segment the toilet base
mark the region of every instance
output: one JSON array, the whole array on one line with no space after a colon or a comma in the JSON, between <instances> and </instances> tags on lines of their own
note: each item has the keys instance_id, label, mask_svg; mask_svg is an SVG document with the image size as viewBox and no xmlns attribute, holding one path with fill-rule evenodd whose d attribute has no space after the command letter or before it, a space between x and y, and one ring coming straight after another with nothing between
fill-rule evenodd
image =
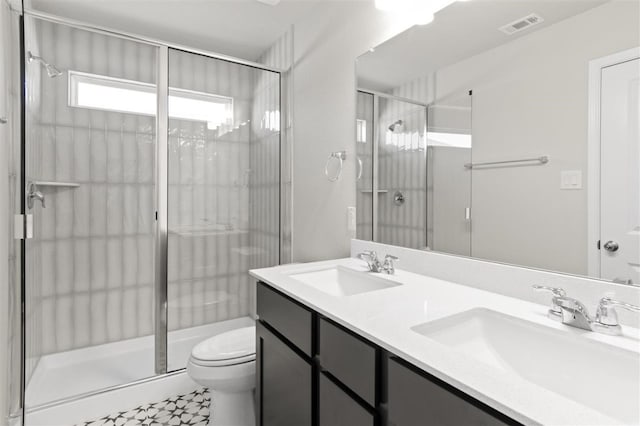
<instances>
[{"instance_id":1,"label":"toilet base","mask_svg":"<svg viewBox=\"0 0 640 426\"><path fill-rule=\"evenodd\" d=\"M255 409L254 394L252 389L245 392L226 393L209 389L211 402L210 409L209 426L255 426Z\"/></svg>"}]
</instances>

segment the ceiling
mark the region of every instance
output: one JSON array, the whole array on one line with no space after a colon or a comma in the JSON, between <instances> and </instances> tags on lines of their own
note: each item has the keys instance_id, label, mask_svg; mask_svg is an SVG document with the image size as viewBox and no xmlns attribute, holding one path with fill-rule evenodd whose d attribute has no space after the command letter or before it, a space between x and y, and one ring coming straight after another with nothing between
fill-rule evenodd
<instances>
[{"instance_id":1,"label":"ceiling","mask_svg":"<svg viewBox=\"0 0 640 426\"><path fill-rule=\"evenodd\" d=\"M169 40L175 43L254 61L296 22L308 15L321 3L329 0L282 0L277 6L270 6L254 0L32 0L33 8L40 11L122 31L162 40Z\"/></svg>"},{"instance_id":2,"label":"ceiling","mask_svg":"<svg viewBox=\"0 0 640 426\"><path fill-rule=\"evenodd\" d=\"M465 2L456 2L436 14L433 22L424 26L415 26L384 43L358 58L357 66L359 86L373 90L386 91L477 54L496 47L607 2L607 0L568 0L560 1L538 0L473 0ZM524 17L535 12L544 19L542 23L512 35L507 35L497 29L502 26Z\"/></svg>"}]
</instances>

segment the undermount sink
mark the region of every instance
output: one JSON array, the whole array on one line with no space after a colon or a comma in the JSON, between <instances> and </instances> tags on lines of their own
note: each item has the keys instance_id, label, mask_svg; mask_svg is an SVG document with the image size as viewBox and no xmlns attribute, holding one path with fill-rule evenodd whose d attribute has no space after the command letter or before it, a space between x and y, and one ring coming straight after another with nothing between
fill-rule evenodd
<instances>
[{"instance_id":1,"label":"undermount sink","mask_svg":"<svg viewBox=\"0 0 640 426\"><path fill-rule=\"evenodd\" d=\"M399 283L376 276L369 272L357 271L341 266L337 266L319 270L290 274L290 277L304 284L324 292L333 296L348 296L390 288L400 285Z\"/></svg>"},{"instance_id":2,"label":"undermount sink","mask_svg":"<svg viewBox=\"0 0 640 426\"><path fill-rule=\"evenodd\" d=\"M544 326L486 309L478 308L412 327L413 331L453 349L467 356L511 374L598 411L611 418L625 424L640 424L640 355L636 353L587 339L578 335Z\"/></svg>"}]
</instances>

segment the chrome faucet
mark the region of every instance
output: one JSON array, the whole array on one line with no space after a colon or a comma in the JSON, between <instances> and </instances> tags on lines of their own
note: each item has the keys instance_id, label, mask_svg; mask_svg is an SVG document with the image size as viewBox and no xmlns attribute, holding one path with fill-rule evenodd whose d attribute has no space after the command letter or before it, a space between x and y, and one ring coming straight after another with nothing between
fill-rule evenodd
<instances>
[{"instance_id":1,"label":"chrome faucet","mask_svg":"<svg viewBox=\"0 0 640 426\"><path fill-rule=\"evenodd\" d=\"M398 257L391 255L387 254L385 257L383 262L380 261L375 251L366 251L357 255L358 258L367 262L368 269L372 272L383 272L389 274L394 274L395 272L394 261L398 260Z\"/></svg>"},{"instance_id":2,"label":"chrome faucet","mask_svg":"<svg viewBox=\"0 0 640 426\"><path fill-rule=\"evenodd\" d=\"M608 297L600 299L596 314L596 325L599 331L607 334L618 335L622 333L621 327L618 322L616 308L621 308L636 312L640 312L640 306L633 305L628 303L615 300Z\"/></svg>"},{"instance_id":3,"label":"chrome faucet","mask_svg":"<svg viewBox=\"0 0 640 426\"><path fill-rule=\"evenodd\" d=\"M621 308L636 312L640 312L640 306L636 306L628 303L622 302L606 297L602 298L599 303L596 312L595 318L590 316L585 305L576 299L566 296L565 290L558 288L533 285L533 289L540 291L547 291L553 293L552 306L548 312L548 317L561 322L564 324L582 329L610 335L618 335L622 334L622 330L620 326L615 308Z\"/></svg>"}]
</instances>

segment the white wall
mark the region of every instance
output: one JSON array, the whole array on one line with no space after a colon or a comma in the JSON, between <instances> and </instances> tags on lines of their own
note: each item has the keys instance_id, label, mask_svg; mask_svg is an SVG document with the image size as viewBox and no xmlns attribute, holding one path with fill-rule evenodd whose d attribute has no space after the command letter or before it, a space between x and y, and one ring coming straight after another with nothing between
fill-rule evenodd
<instances>
[{"instance_id":1,"label":"white wall","mask_svg":"<svg viewBox=\"0 0 640 426\"><path fill-rule=\"evenodd\" d=\"M587 274L587 193L586 189L587 161L587 81L589 60L640 45L639 2L613 1L504 45L443 69L437 73L437 97L473 88L473 161L486 161L544 155L551 157L548 165L536 167L516 167L474 171L472 180L473 218L472 256L578 274ZM581 170L584 178L583 190L560 190L560 174L562 170Z\"/></svg>"},{"instance_id":2,"label":"white wall","mask_svg":"<svg viewBox=\"0 0 640 426\"><path fill-rule=\"evenodd\" d=\"M326 2L307 18L295 24L294 120L293 177L293 261L306 261L334 258L349 255L350 234L347 229L347 206L356 206L355 181L356 168L355 155L356 82L354 64L356 57L406 28L401 22L396 22L376 10L372 2ZM347 150L348 158L341 179L336 182L329 182L324 175L325 162L331 151Z\"/></svg>"}]
</instances>

